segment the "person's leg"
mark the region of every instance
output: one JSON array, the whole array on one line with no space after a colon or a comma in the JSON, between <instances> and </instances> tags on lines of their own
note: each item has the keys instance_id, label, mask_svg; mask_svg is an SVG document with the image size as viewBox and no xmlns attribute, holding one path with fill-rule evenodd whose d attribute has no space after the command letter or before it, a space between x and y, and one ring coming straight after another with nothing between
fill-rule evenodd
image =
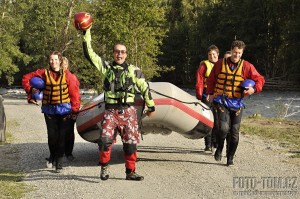
<instances>
[{"instance_id":1,"label":"person's leg","mask_svg":"<svg viewBox=\"0 0 300 199\"><path fill-rule=\"evenodd\" d=\"M214 126L211 132L211 149L213 156L217 148L216 132L216 131L215 127Z\"/></svg>"},{"instance_id":2,"label":"person's leg","mask_svg":"<svg viewBox=\"0 0 300 199\"><path fill-rule=\"evenodd\" d=\"M102 130L98 145L99 145L99 165L101 166L101 170L100 175L101 180L107 180L109 177L109 172L108 172L110 157L111 159L111 148L116 136L115 132L118 122L117 118L116 120L115 112L110 110L105 110L103 122L102 120Z\"/></svg>"},{"instance_id":3,"label":"person's leg","mask_svg":"<svg viewBox=\"0 0 300 199\"><path fill-rule=\"evenodd\" d=\"M214 155L218 145L218 141L217 136L219 127L218 129L218 127L217 122L214 122L214 125L211 133L212 133L211 137L212 149L212 154ZM214 115L214 121L218 121L217 107L218 106L214 103L212 107L213 117Z\"/></svg>"},{"instance_id":4,"label":"person's leg","mask_svg":"<svg viewBox=\"0 0 300 199\"><path fill-rule=\"evenodd\" d=\"M212 150L212 141L211 143L212 137L212 131L210 131L207 136L204 137L205 146L204 151L205 152L211 152Z\"/></svg>"},{"instance_id":5,"label":"person's leg","mask_svg":"<svg viewBox=\"0 0 300 199\"><path fill-rule=\"evenodd\" d=\"M99 150L99 161L100 165L108 165L111 157L112 147L112 142L111 144L106 147L108 147L107 149Z\"/></svg>"},{"instance_id":6,"label":"person's leg","mask_svg":"<svg viewBox=\"0 0 300 199\"><path fill-rule=\"evenodd\" d=\"M242 117L243 109L241 109L237 111L231 111L230 118L231 116L231 125L230 134L231 134L229 142L227 158L227 165L229 166L233 165L233 159L238 146L239 140L239 135L240 125Z\"/></svg>"},{"instance_id":7,"label":"person's leg","mask_svg":"<svg viewBox=\"0 0 300 199\"><path fill-rule=\"evenodd\" d=\"M231 133L228 133L226 139L226 157L228 157L228 153L229 145L230 141Z\"/></svg>"},{"instance_id":8,"label":"person's leg","mask_svg":"<svg viewBox=\"0 0 300 199\"><path fill-rule=\"evenodd\" d=\"M57 136L57 140L56 149L57 147L56 154L56 169L57 171L61 169L62 169L63 155L64 157L65 151L65 145L66 135L69 128L69 122L67 117L69 117L66 115L55 115L57 116L54 116L58 118L58 122L59 128Z\"/></svg>"},{"instance_id":9,"label":"person's leg","mask_svg":"<svg viewBox=\"0 0 300 199\"><path fill-rule=\"evenodd\" d=\"M144 177L140 175L139 175L135 172L136 168L137 152L137 144L139 141L138 122L136 113L136 109L134 107L130 107L130 108L125 109L124 118L121 122L122 122L124 129L123 133L121 131L121 136L123 144L124 155L125 159L126 176L126 180L131 180L140 181L144 179Z\"/></svg>"},{"instance_id":10,"label":"person's leg","mask_svg":"<svg viewBox=\"0 0 300 199\"><path fill-rule=\"evenodd\" d=\"M211 131L204 137L205 149L204 147L204 152L211 152L212 150L212 131ZM206 96L203 95L201 101L205 104L210 108L211 108L211 104L208 100L207 102Z\"/></svg>"},{"instance_id":11,"label":"person's leg","mask_svg":"<svg viewBox=\"0 0 300 199\"><path fill-rule=\"evenodd\" d=\"M109 162L111 157L112 147L112 143L109 147L108 145L108 149L107 151L99 150L99 161L101 168L100 176L101 180L107 180L109 177Z\"/></svg>"},{"instance_id":12,"label":"person's leg","mask_svg":"<svg viewBox=\"0 0 300 199\"><path fill-rule=\"evenodd\" d=\"M48 142L48 146L50 154L49 158L46 158L47 162L47 166L48 168L52 168L54 160L55 160L56 156L56 149L57 151L56 145L57 141L58 123L58 119L54 116L56 115L50 115L44 114L45 121L47 129Z\"/></svg>"},{"instance_id":13,"label":"person's leg","mask_svg":"<svg viewBox=\"0 0 300 199\"><path fill-rule=\"evenodd\" d=\"M126 176L126 180L131 180L140 181L144 179L144 177L139 175L135 172L137 156L137 149L136 144L130 144L124 143L123 146L125 162L125 164L126 172L125 170Z\"/></svg>"},{"instance_id":14,"label":"person's leg","mask_svg":"<svg viewBox=\"0 0 300 199\"><path fill-rule=\"evenodd\" d=\"M75 140L74 128L75 120L74 120L71 118L69 118L68 121L68 129L66 133L65 146L65 154L67 158L69 161L73 161L75 159L72 153L73 153L74 144Z\"/></svg>"},{"instance_id":15,"label":"person's leg","mask_svg":"<svg viewBox=\"0 0 300 199\"><path fill-rule=\"evenodd\" d=\"M216 132L218 143L217 149L214 155L216 161L221 161L224 144L225 139L229 131L230 117L229 113L230 113L228 109L221 105L218 105L217 110L217 120L214 121L217 122L217 126Z\"/></svg>"}]
</instances>

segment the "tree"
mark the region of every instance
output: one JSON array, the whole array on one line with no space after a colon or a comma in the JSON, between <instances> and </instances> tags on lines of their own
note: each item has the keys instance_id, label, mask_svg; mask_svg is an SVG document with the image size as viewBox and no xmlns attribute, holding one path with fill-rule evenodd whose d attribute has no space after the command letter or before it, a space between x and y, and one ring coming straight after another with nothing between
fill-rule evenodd
<instances>
[{"instance_id":1,"label":"tree","mask_svg":"<svg viewBox=\"0 0 300 199\"><path fill-rule=\"evenodd\" d=\"M199 46L202 39L199 35L198 27L201 11L205 5L203 0L176 0L172 1L165 1L167 9L167 18L169 31L168 36L164 39L162 48L163 54L159 56L159 61L160 65L164 65L170 67L174 67L175 70L164 75L162 80L172 82L176 84L187 84L193 82L195 75L195 68L199 63Z\"/></svg>"},{"instance_id":2,"label":"tree","mask_svg":"<svg viewBox=\"0 0 300 199\"><path fill-rule=\"evenodd\" d=\"M96 51L106 60L110 60L113 45L120 42L126 44L128 51L128 61L142 69L148 79L158 74L157 55L160 54L159 48L167 30L165 27L164 9L160 5L160 1L152 0L142 0L138 1L132 0L125 1L119 0L108 0L104 1L97 1L93 14L95 21L92 28L94 44L93 45Z\"/></svg>"},{"instance_id":3,"label":"tree","mask_svg":"<svg viewBox=\"0 0 300 199\"><path fill-rule=\"evenodd\" d=\"M7 85L12 85L14 81L14 77L15 73L19 71L18 63L28 63L30 59L27 55L21 52L18 45L19 41L20 33L23 28L23 24L21 18L21 17L18 13L19 10L22 9L23 4L19 4L14 1L0 1L0 14L1 12L0 21L0 58L1 56L0 63L0 74L1 80L0 84Z\"/></svg>"},{"instance_id":4,"label":"tree","mask_svg":"<svg viewBox=\"0 0 300 199\"><path fill-rule=\"evenodd\" d=\"M276 68L281 69L276 71L280 72L275 76L280 76L287 80L295 80L300 82L300 53L299 49L300 45L300 2L295 0L291 0L285 1L279 1L278 9L280 9L281 17L277 20L281 20L279 22L281 30L281 34L282 44L278 50L278 56L276 66Z\"/></svg>"},{"instance_id":5,"label":"tree","mask_svg":"<svg viewBox=\"0 0 300 199\"><path fill-rule=\"evenodd\" d=\"M21 72L26 73L35 69L47 67L47 55L54 50L60 50L70 61L70 68L78 77L83 87L95 87L100 93L101 89L101 80L98 73L87 61L84 57L81 44L82 40L81 32L76 30L73 26L73 17L76 12L83 11L90 12L94 20L92 30L99 34L93 34L94 50L106 60L110 60L113 44L119 42L126 43L129 53L128 61L140 67L148 79L158 74L157 57L161 43L166 31L164 27L164 10L160 6L160 1L148 0L136 1L132 0L126 1L112 1L114 0L98 1L68 0L55 1L55 4L50 4L49 1L44 1L22 0L28 4L24 13L31 13L23 16L26 27L22 32L22 36L20 42L22 51L30 55L32 59L30 63L26 65L26 69Z\"/></svg>"},{"instance_id":6,"label":"tree","mask_svg":"<svg viewBox=\"0 0 300 199\"><path fill-rule=\"evenodd\" d=\"M18 65L22 69L18 75L20 83L23 74L30 72L39 68L43 68L48 67L48 55L55 50L60 51L69 59L70 69L79 79L83 88L88 87L96 79L96 72L89 67L85 67L90 64L84 58L81 46L81 41L76 38L79 38L78 32L73 25L73 19L74 13L84 10L89 11L93 5L89 1L71 0L66 0L56 1L54 5L53 2L47 1L19 0L18 3L22 2L27 6L23 8L22 16L25 26L21 33L20 44L20 49L31 57L31 61L28 63ZM87 74L89 76L83 76ZM83 70L88 70L87 72Z\"/></svg>"},{"instance_id":7,"label":"tree","mask_svg":"<svg viewBox=\"0 0 300 199\"><path fill-rule=\"evenodd\" d=\"M255 65L259 72L267 78L277 78L293 80L299 79L300 70L298 66L300 62L299 40L300 28L300 1L294 0L255 0L251 1L245 0L142 0L138 1L132 0L125 1L117 0L61 0L57 1L13 0L0 0L0 75L1 79L0 84L5 85L15 84L20 85L23 74L39 68L48 67L47 57L52 50L59 50L69 59L71 71L75 73L79 79L82 87L94 87L101 91L101 81L98 71L93 68L84 57L81 45L82 39L81 33L73 27L73 15L81 10L91 13L94 19L92 28L94 49L105 60L111 60L112 46L116 43L121 42L126 44L129 52L128 62L142 68L148 80L163 73L163 81L167 81L177 84L195 84L195 73L200 61L206 58L206 50L209 45L214 44L218 46L222 54L229 49L232 41L238 39L245 41L247 47L243 57Z\"/></svg>"}]
</instances>

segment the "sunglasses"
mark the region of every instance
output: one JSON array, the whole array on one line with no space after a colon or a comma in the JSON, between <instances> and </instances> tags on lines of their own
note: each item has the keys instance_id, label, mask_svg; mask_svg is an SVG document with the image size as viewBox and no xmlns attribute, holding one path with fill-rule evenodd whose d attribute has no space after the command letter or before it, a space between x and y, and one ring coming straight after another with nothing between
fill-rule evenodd
<instances>
[{"instance_id":1,"label":"sunglasses","mask_svg":"<svg viewBox=\"0 0 300 199\"><path fill-rule=\"evenodd\" d=\"M114 52L114 53L119 54L125 54L126 52L126 50L119 50L115 49Z\"/></svg>"}]
</instances>

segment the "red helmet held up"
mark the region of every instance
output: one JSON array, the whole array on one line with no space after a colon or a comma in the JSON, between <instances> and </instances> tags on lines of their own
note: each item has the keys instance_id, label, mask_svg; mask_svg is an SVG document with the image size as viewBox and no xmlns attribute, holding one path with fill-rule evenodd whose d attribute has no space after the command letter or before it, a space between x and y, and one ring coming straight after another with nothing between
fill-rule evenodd
<instances>
[{"instance_id":1,"label":"red helmet held up","mask_svg":"<svg viewBox=\"0 0 300 199\"><path fill-rule=\"evenodd\" d=\"M74 25L77 30L79 30L84 31L88 29L92 26L93 19L91 15L89 14L91 13L83 12L79 12L74 15Z\"/></svg>"}]
</instances>

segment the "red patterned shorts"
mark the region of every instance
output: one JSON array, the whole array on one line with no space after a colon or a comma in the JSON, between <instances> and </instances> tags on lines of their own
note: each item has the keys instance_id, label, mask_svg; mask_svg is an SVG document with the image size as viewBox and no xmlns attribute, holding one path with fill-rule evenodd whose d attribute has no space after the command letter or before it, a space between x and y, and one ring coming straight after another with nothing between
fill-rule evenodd
<instances>
[{"instance_id":1,"label":"red patterned shorts","mask_svg":"<svg viewBox=\"0 0 300 199\"><path fill-rule=\"evenodd\" d=\"M140 143L139 142L139 132L137 116L137 111L135 107L131 106L128 108L126 108L121 111L117 109L106 109L104 115L104 117L102 123L102 133L101 137L104 138L109 138L115 140L116 138L117 132L120 135L123 143L134 144ZM118 132L114 131L117 130Z\"/></svg>"}]
</instances>

